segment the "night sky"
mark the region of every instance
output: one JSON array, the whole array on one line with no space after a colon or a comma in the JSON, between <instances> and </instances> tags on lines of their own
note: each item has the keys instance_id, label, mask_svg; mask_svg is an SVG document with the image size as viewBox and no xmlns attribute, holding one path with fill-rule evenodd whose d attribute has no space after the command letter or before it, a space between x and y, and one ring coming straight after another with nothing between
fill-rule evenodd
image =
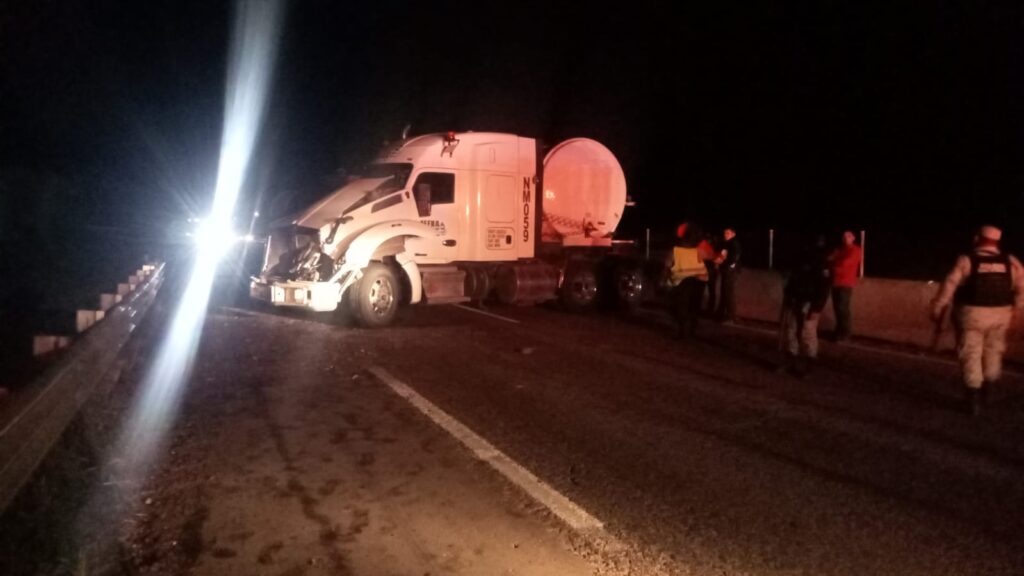
<instances>
[{"instance_id":1,"label":"night sky","mask_svg":"<svg viewBox=\"0 0 1024 576\"><path fill-rule=\"evenodd\" d=\"M662 231L683 217L738 225L752 236L766 229L866 228L899 259L937 250L942 262L982 219L1006 224L1013 238L1021 201L1024 109L1024 16L1019 3L887 3L870 9L858 2L752 3L618 3L606 9L591 3L294 2L288 5L269 115L243 201L277 216L305 206L359 167L408 123L414 133L448 130L508 131L554 143L569 136L600 139L621 159L636 206L623 223L628 236L650 226ZM158 238L169 222L204 212L213 188L222 115L231 3L174 1L116 2L71 0L8 0L0 5L0 220L6 247L34 246L54 260L69 252L54 236L132 242L141 237Z\"/></svg>"}]
</instances>

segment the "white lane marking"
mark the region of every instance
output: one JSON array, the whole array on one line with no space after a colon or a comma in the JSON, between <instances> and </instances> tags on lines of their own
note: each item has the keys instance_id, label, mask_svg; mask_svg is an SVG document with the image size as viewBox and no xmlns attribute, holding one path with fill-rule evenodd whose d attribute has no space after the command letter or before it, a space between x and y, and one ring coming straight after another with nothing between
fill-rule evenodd
<instances>
[{"instance_id":1,"label":"white lane marking","mask_svg":"<svg viewBox=\"0 0 1024 576\"><path fill-rule=\"evenodd\" d=\"M472 451L477 458L486 462L506 478L543 505L573 529L582 532L604 531L603 523L549 485L524 468L460 422L436 406L382 368L374 366L368 369L372 374L387 385L397 394L407 400L415 407Z\"/></svg>"},{"instance_id":2,"label":"white lane marking","mask_svg":"<svg viewBox=\"0 0 1024 576\"><path fill-rule=\"evenodd\" d=\"M485 311L460 304L453 304L454 307L490 317L512 323L518 324L520 321Z\"/></svg>"}]
</instances>

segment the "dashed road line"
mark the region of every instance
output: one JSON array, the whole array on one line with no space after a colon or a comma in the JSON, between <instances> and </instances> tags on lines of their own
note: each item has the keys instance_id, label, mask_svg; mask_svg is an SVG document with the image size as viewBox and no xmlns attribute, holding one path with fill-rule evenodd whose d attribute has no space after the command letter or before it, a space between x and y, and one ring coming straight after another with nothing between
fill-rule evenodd
<instances>
[{"instance_id":1,"label":"dashed road line","mask_svg":"<svg viewBox=\"0 0 1024 576\"><path fill-rule=\"evenodd\" d=\"M383 368L376 366L369 368L369 372L410 403L469 449L479 459L487 463L511 482L520 488L576 531L591 534L604 532L604 523L510 458L470 429L393 376Z\"/></svg>"},{"instance_id":2,"label":"dashed road line","mask_svg":"<svg viewBox=\"0 0 1024 576\"><path fill-rule=\"evenodd\" d=\"M510 318L471 307L460 304L454 304L453 306L461 309L508 322L517 324L521 323L521 321Z\"/></svg>"}]
</instances>

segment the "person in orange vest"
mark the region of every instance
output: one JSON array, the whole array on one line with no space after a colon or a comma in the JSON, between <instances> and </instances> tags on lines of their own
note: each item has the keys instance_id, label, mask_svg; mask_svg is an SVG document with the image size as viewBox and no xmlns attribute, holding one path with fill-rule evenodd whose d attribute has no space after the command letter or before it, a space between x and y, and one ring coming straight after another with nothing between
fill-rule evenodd
<instances>
[{"instance_id":1,"label":"person in orange vest","mask_svg":"<svg viewBox=\"0 0 1024 576\"><path fill-rule=\"evenodd\" d=\"M671 301L671 311L677 323L679 338L689 338L695 334L708 277L708 273L704 261L715 257L710 244L701 237L699 227L691 223L683 223L677 229L677 241L666 262L668 269L668 282L672 286Z\"/></svg>"},{"instance_id":2,"label":"person in orange vest","mask_svg":"<svg viewBox=\"0 0 1024 576\"><path fill-rule=\"evenodd\" d=\"M959 256L953 269L949 272L932 304L931 316L934 321L940 322L948 306L952 303L953 309L951 317L957 333L957 349L966 391L965 405L968 412L975 416L980 415L988 388L1000 378L1002 369L1002 358L1006 348L1006 334L1013 322L1015 314L1024 306L1024 269L1017 258L1000 250L1001 230L993 226L981 226L974 239L974 248L970 253Z\"/></svg>"},{"instance_id":3,"label":"person in orange vest","mask_svg":"<svg viewBox=\"0 0 1024 576\"><path fill-rule=\"evenodd\" d=\"M849 339L852 333L851 305L853 289L857 282L862 255L862 249L855 244L855 234L848 230L843 233L842 240L843 244L829 255L828 260L832 282L831 293L835 318L835 342L843 342Z\"/></svg>"}]
</instances>

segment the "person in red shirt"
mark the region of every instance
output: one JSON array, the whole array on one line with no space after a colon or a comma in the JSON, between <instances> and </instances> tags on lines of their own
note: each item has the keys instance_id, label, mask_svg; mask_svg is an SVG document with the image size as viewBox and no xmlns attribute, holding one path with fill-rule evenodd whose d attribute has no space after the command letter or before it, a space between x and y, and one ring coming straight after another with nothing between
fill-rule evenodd
<instances>
[{"instance_id":1,"label":"person in red shirt","mask_svg":"<svg viewBox=\"0 0 1024 576\"><path fill-rule=\"evenodd\" d=\"M836 324L835 329L835 338L838 343L848 340L852 332L851 311L852 292L857 281L862 255L862 249L855 244L855 234L848 230L843 232L843 244L829 255L828 261L832 283L831 293Z\"/></svg>"}]
</instances>

